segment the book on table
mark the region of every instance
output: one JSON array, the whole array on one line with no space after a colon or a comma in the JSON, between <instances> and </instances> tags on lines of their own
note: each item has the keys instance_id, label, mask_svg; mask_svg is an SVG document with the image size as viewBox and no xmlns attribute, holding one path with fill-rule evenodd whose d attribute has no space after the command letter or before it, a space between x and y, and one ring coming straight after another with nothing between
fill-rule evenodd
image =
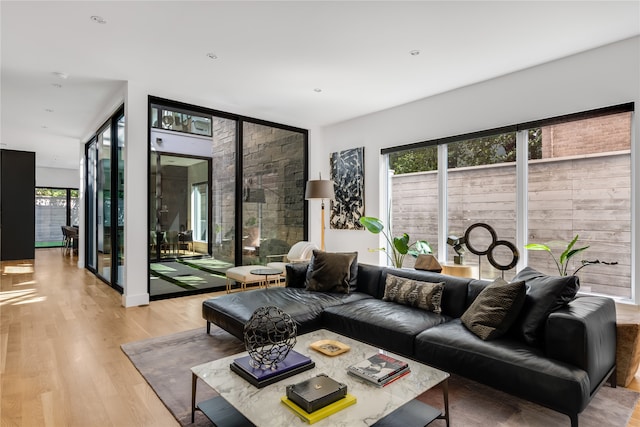
<instances>
[{"instance_id":1,"label":"book on table","mask_svg":"<svg viewBox=\"0 0 640 427\"><path fill-rule=\"evenodd\" d=\"M348 393L347 392L346 396L336 401L313 412L309 413L285 396L280 397L283 404L284 404L298 416L303 420L311 424L312 424L340 411L341 410L356 403L358 398Z\"/></svg>"},{"instance_id":2,"label":"book on table","mask_svg":"<svg viewBox=\"0 0 640 427\"><path fill-rule=\"evenodd\" d=\"M410 372L410 368L407 362L382 353L377 353L359 362L349 366L347 370L349 374L359 377L373 384L381 387L398 378L405 375Z\"/></svg>"},{"instance_id":3,"label":"book on table","mask_svg":"<svg viewBox=\"0 0 640 427\"><path fill-rule=\"evenodd\" d=\"M229 368L256 387L261 388L302 372L314 368L315 364L310 357L301 354L294 350L290 350L285 359L281 362L277 364L275 369L268 368L264 369L258 368L254 368L251 364L251 360L250 356L246 356L234 359Z\"/></svg>"}]
</instances>

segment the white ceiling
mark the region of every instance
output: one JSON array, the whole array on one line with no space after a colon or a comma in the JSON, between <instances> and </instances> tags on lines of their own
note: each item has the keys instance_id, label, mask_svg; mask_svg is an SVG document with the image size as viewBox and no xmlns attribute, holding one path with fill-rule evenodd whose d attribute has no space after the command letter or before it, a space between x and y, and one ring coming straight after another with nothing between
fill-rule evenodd
<instances>
[{"instance_id":1,"label":"white ceiling","mask_svg":"<svg viewBox=\"0 0 640 427\"><path fill-rule=\"evenodd\" d=\"M327 125L482 81L640 34L640 1L497 2L377 1L256 1L197 1L104 1L1 1L1 148L37 151L37 166L77 168L79 144L92 131L96 121L126 81L144 85L152 95L173 94L171 98L221 110L305 128ZM99 25L89 18L98 15L108 23ZM57 78L55 72L68 73L68 79ZM206 56L209 52L218 56L214 61ZM421 51L412 57L411 50Z\"/></svg>"}]
</instances>

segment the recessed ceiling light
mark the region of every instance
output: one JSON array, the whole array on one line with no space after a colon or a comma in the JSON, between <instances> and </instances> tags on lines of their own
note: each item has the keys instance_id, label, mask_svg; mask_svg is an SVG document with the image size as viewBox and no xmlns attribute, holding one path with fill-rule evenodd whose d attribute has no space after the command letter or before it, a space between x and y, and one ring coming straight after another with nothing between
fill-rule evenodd
<instances>
[{"instance_id":1,"label":"recessed ceiling light","mask_svg":"<svg viewBox=\"0 0 640 427\"><path fill-rule=\"evenodd\" d=\"M61 79L66 79L70 76L66 73L62 72L54 72L53 74L57 77Z\"/></svg>"},{"instance_id":2,"label":"recessed ceiling light","mask_svg":"<svg viewBox=\"0 0 640 427\"><path fill-rule=\"evenodd\" d=\"M90 17L90 19L94 22L100 24L106 24L107 22L104 18L100 16L95 15Z\"/></svg>"},{"instance_id":3,"label":"recessed ceiling light","mask_svg":"<svg viewBox=\"0 0 640 427\"><path fill-rule=\"evenodd\" d=\"M214 60L218 59L218 56L214 53L210 53L212 52L208 53L207 52L206 56L211 59Z\"/></svg>"},{"instance_id":4,"label":"recessed ceiling light","mask_svg":"<svg viewBox=\"0 0 640 427\"><path fill-rule=\"evenodd\" d=\"M49 113L53 113L54 111L53 109L47 108L44 110Z\"/></svg>"},{"instance_id":5,"label":"recessed ceiling light","mask_svg":"<svg viewBox=\"0 0 640 427\"><path fill-rule=\"evenodd\" d=\"M420 54L420 51L418 50L411 50L409 53L411 54L409 55L416 56Z\"/></svg>"},{"instance_id":6,"label":"recessed ceiling light","mask_svg":"<svg viewBox=\"0 0 640 427\"><path fill-rule=\"evenodd\" d=\"M314 90L313 88L314 92L318 93L322 92L322 89L320 88L314 88Z\"/></svg>"}]
</instances>

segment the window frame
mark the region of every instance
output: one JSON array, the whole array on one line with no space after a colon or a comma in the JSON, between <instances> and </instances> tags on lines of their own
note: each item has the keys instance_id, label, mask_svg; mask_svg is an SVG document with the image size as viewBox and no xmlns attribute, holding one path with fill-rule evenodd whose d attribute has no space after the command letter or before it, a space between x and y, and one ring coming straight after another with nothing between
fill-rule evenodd
<instances>
[{"instance_id":1,"label":"window frame","mask_svg":"<svg viewBox=\"0 0 640 427\"><path fill-rule=\"evenodd\" d=\"M384 159L383 163L385 176L390 177L389 154L431 146L438 146L438 229L438 248L446 248L446 236L448 228L448 190L447 186L448 176L448 144L456 142L509 132L516 132L516 240L515 244L520 254L520 258L515 268L519 271L528 264L528 251L524 249L528 234L528 152L528 133L530 129L628 112L632 114L630 133L631 142L630 151L631 173L630 179L631 191L631 204L630 211L631 233L630 298L611 295L606 295L620 302L637 304L636 273L639 267L636 261L637 245L634 237L636 233L635 195L637 191L637 184L634 177L637 164L635 152L638 148L635 140L634 121L635 106L633 102L621 104L554 117L521 123L464 134L380 149L380 152ZM392 198L391 178L385 180L383 211L389 212ZM446 262L447 251L438 251L438 261Z\"/></svg>"}]
</instances>

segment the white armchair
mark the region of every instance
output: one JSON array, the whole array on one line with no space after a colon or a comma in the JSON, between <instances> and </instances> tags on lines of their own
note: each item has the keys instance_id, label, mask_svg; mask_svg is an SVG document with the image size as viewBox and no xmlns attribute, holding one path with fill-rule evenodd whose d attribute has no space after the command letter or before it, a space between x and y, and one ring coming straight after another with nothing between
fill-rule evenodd
<instances>
[{"instance_id":1,"label":"white armchair","mask_svg":"<svg viewBox=\"0 0 640 427\"><path fill-rule=\"evenodd\" d=\"M290 263L296 263L309 261L311 259L314 249L318 249L316 244L306 241L301 241L294 244L286 255L282 255L268 256L271 257L284 257L285 261L271 262L267 262L267 268L280 269L283 275L287 272L285 266Z\"/></svg>"}]
</instances>

